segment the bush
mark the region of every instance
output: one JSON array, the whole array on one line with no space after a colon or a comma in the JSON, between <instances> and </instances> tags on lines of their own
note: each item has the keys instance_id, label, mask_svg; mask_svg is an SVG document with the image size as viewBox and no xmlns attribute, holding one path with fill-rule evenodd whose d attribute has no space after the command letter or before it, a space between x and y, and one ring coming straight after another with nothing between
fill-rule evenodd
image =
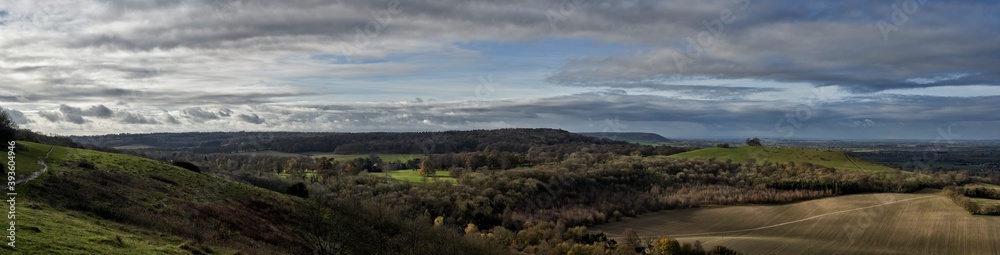
<instances>
[{"instance_id":1,"label":"bush","mask_svg":"<svg viewBox=\"0 0 1000 255\"><path fill-rule=\"evenodd\" d=\"M93 170L96 169L96 166L91 162L87 160L83 159L81 159L81 160L77 162L77 166L81 168L89 170Z\"/></svg>"},{"instance_id":2,"label":"bush","mask_svg":"<svg viewBox=\"0 0 1000 255\"><path fill-rule=\"evenodd\" d=\"M719 143L721 144L717 144L716 147L721 148L730 148L730 145L727 143Z\"/></svg>"}]
</instances>

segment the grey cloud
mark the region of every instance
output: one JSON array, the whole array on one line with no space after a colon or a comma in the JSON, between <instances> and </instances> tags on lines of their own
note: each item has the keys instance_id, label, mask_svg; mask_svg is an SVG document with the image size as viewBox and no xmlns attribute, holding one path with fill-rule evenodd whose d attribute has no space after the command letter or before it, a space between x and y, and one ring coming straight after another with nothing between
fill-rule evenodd
<instances>
[{"instance_id":1,"label":"grey cloud","mask_svg":"<svg viewBox=\"0 0 1000 255\"><path fill-rule=\"evenodd\" d=\"M884 38L875 24L880 20L890 20L892 3L878 3L855 1L840 1L836 4L821 4L784 1L756 2L744 15L740 15L718 36L710 36L705 45L689 44L686 39L695 37L706 28L690 32L664 35L659 41L644 40L652 49L634 53L626 52L606 57L595 56L571 61L549 78L550 82L567 85L626 87L635 83L664 80L671 82L703 78L768 80L786 82L802 82L820 86L836 85L858 94L892 89L973 85L1000 85L1000 59L986 56L1000 56L1000 45L992 43L1000 39L1000 34L981 32L1000 28L996 17L983 15L999 8L997 3L973 2L950 2L946 4L926 4L910 17L906 24ZM952 79L932 79L950 75ZM711 15L701 18L709 21Z\"/></svg>"},{"instance_id":2,"label":"grey cloud","mask_svg":"<svg viewBox=\"0 0 1000 255\"><path fill-rule=\"evenodd\" d=\"M183 110L184 114L199 121L220 119L220 117L215 113L207 111L197 107L193 107L191 108L187 108Z\"/></svg>"},{"instance_id":3,"label":"grey cloud","mask_svg":"<svg viewBox=\"0 0 1000 255\"><path fill-rule=\"evenodd\" d=\"M149 118L138 114L125 112L120 112L117 114L121 123L128 124L160 124L155 119Z\"/></svg>"},{"instance_id":4,"label":"grey cloud","mask_svg":"<svg viewBox=\"0 0 1000 255\"><path fill-rule=\"evenodd\" d=\"M15 109L5 108L6 112L8 113L10 117L15 123L20 125L32 123L30 119L26 117L24 113Z\"/></svg>"},{"instance_id":5,"label":"grey cloud","mask_svg":"<svg viewBox=\"0 0 1000 255\"><path fill-rule=\"evenodd\" d=\"M177 118L172 115L168 114L166 114L166 118L165 118L167 123L170 124L178 125L182 123L177 119Z\"/></svg>"},{"instance_id":6,"label":"grey cloud","mask_svg":"<svg viewBox=\"0 0 1000 255\"><path fill-rule=\"evenodd\" d=\"M39 114L38 115L51 122L59 122L61 118L58 112L54 112L42 111L37 113Z\"/></svg>"},{"instance_id":7,"label":"grey cloud","mask_svg":"<svg viewBox=\"0 0 1000 255\"><path fill-rule=\"evenodd\" d=\"M112 116L113 114L112 110L103 105L95 105L97 106L93 106L85 112L88 116L92 116L102 118L107 118Z\"/></svg>"},{"instance_id":8,"label":"grey cloud","mask_svg":"<svg viewBox=\"0 0 1000 255\"><path fill-rule=\"evenodd\" d=\"M151 105L186 105L209 104L255 104L271 102L278 99L308 95L322 95L323 93L296 91L250 92L233 92L199 91L186 92L153 90L154 89L131 89L106 87L94 88L78 86L54 86L50 84L38 85L35 91L27 91L14 87L17 96L3 100L8 101L15 101L45 103L61 103L69 101L102 101L121 100L140 101L144 104ZM0 88L8 88L4 84ZM0 95L0 99L8 98Z\"/></svg>"},{"instance_id":9,"label":"grey cloud","mask_svg":"<svg viewBox=\"0 0 1000 255\"><path fill-rule=\"evenodd\" d=\"M245 122L255 124L262 124L266 121L265 120L261 118L256 114L252 114L248 115L244 114L240 114L239 116L238 114L239 119Z\"/></svg>"}]
</instances>

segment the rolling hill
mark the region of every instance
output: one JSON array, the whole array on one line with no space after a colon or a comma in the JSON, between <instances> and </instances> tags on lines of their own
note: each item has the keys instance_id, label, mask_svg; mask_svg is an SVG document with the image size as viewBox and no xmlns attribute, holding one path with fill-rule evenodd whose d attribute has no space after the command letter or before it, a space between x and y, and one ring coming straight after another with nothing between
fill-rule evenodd
<instances>
[{"instance_id":1,"label":"rolling hill","mask_svg":"<svg viewBox=\"0 0 1000 255\"><path fill-rule=\"evenodd\" d=\"M612 140L623 141L631 143L648 144L658 144L672 141L658 134L653 133L631 132L586 132L584 133L577 133L581 135L599 138L603 138Z\"/></svg>"},{"instance_id":2,"label":"rolling hill","mask_svg":"<svg viewBox=\"0 0 1000 255\"><path fill-rule=\"evenodd\" d=\"M450 254L490 253L481 247L467 242L457 233L435 229L428 223L405 220L384 211L376 212L360 201L332 201L324 203L292 196L185 169L159 161L133 156L25 142L18 143L27 149L17 154L18 176L25 177L42 168L36 161L43 159L50 169L33 180L18 186L18 214L17 248L0 248L0 250L14 250L20 254L311 254L319 250L331 253L338 251L349 254L387 254L400 250L418 237L428 245L409 249L408 254L437 254L439 247L447 248Z\"/></svg>"},{"instance_id":3,"label":"rolling hill","mask_svg":"<svg viewBox=\"0 0 1000 255\"><path fill-rule=\"evenodd\" d=\"M707 148L670 155L669 157L684 158L692 158L707 159L714 158L717 160L730 160L738 162L742 162L748 159L754 159L759 163L766 161L777 163L784 163L793 162L797 164L809 163L834 168L840 170L856 170L886 172L893 172L897 169L860 159L845 152L828 150L813 149L781 148L754 146L742 146L744 147L726 148Z\"/></svg>"},{"instance_id":4,"label":"rolling hill","mask_svg":"<svg viewBox=\"0 0 1000 255\"><path fill-rule=\"evenodd\" d=\"M821 199L785 205L763 206L739 206L666 211L592 227L591 232L605 232L611 237L621 237L625 229L632 228L641 236L668 236L684 242L702 241L705 247L723 245L748 254L995 254L1000 248L1000 232L995 231L1000 227L1000 217L973 216L948 199L930 190L921 194L900 194L896 193L852 195Z\"/></svg>"}]
</instances>

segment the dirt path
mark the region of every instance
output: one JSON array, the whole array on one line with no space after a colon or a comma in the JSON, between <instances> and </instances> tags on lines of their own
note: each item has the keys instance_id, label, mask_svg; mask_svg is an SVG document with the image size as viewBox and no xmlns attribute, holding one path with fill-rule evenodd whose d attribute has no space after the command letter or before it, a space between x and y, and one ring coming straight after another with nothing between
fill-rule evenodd
<instances>
[{"instance_id":1,"label":"dirt path","mask_svg":"<svg viewBox=\"0 0 1000 255\"><path fill-rule=\"evenodd\" d=\"M846 153L844 153L848 160L854 164L857 167L861 170L864 171L864 168L860 166L857 162L857 161L854 160L851 155L845 152Z\"/></svg>"},{"instance_id":2,"label":"dirt path","mask_svg":"<svg viewBox=\"0 0 1000 255\"><path fill-rule=\"evenodd\" d=\"M50 149L42 159L39 159L37 163L42 166L43 166L43 168L31 174L28 178L22 179L15 181L15 186L18 186L29 181L33 180L37 178L42 174L48 171L49 168L45 162L45 158L46 160L54 149L54 147L51 147Z\"/></svg>"},{"instance_id":3,"label":"dirt path","mask_svg":"<svg viewBox=\"0 0 1000 255\"><path fill-rule=\"evenodd\" d=\"M915 200L937 197L937 195L931 195L906 199L863 207L838 211L834 212L826 213L797 220L753 228L736 230L710 232L687 234L665 235L672 237L685 237L711 235L725 234L745 232L766 229L802 222L814 219L832 215L861 210L884 206ZM641 236L644 237L659 237L657 236Z\"/></svg>"}]
</instances>

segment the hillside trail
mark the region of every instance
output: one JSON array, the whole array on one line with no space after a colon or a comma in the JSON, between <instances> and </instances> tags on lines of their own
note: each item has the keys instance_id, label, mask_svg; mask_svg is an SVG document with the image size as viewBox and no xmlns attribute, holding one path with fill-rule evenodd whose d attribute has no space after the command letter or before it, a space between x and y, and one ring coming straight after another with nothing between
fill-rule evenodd
<instances>
[{"instance_id":1,"label":"hillside trail","mask_svg":"<svg viewBox=\"0 0 1000 255\"><path fill-rule=\"evenodd\" d=\"M45 159L47 159L54 149L54 147L51 147L44 157L38 160L37 164L38 164L44 167L43 168L31 174L28 178L17 180L15 182L15 186L18 186L29 181L33 180L37 178L42 174L48 171L50 169L49 168L45 162ZM5 185L4 188L8 188Z\"/></svg>"},{"instance_id":2,"label":"hillside trail","mask_svg":"<svg viewBox=\"0 0 1000 255\"><path fill-rule=\"evenodd\" d=\"M850 154L845 153L846 156L848 160L861 170L864 171L864 168L860 166L857 162L857 161L854 160Z\"/></svg>"},{"instance_id":3,"label":"hillside trail","mask_svg":"<svg viewBox=\"0 0 1000 255\"><path fill-rule=\"evenodd\" d=\"M738 230L722 231L698 233L688 234L666 235L672 237L682 237L701 236L708 235L727 234L745 232L766 229L802 222L814 219L832 215L867 209L915 200L937 197L937 195L930 195L928 196L924 196L906 199L863 207L838 211L818 215L806 218L781 223L758 227ZM657 236L641 236L644 237L659 237Z\"/></svg>"}]
</instances>

